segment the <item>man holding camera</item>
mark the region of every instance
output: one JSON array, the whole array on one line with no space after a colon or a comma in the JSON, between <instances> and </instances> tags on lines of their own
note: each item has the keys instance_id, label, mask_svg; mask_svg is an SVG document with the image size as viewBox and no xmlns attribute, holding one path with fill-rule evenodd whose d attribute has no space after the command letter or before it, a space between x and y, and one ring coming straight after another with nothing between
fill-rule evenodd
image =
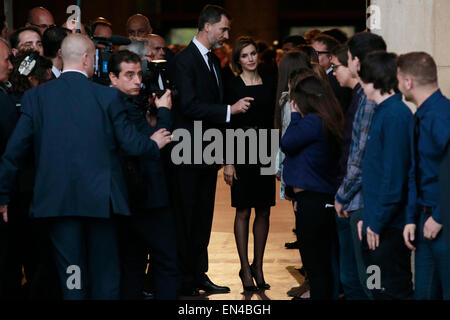
<instances>
[{"instance_id":1,"label":"man holding camera","mask_svg":"<svg viewBox=\"0 0 450 320\"><path fill-rule=\"evenodd\" d=\"M164 152L163 148L161 158L156 160L145 155L141 156L122 156L122 162L128 188L132 217L122 217L118 227L119 245L122 267L121 299L143 299L143 294L147 252L150 250L151 259L150 270L152 271L154 295L155 299L166 299L173 300L177 299L178 277L176 254L175 228L169 205L169 200L163 164ZM135 125L139 132L145 135L149 135L161 128L169 130L171 126L170 112L172 104L170 90L167 90L159 99L154 93L152 98L157 109L157 122L154 128L149 123L149 112L147 106L139 106L135 101L140 93L142 81L142 72L141 58L136 54L127 50L122 50L112 54L108 62L108 69L111 85L126 95L126 107L129 120Z\"/></svg>"}]
</instances>

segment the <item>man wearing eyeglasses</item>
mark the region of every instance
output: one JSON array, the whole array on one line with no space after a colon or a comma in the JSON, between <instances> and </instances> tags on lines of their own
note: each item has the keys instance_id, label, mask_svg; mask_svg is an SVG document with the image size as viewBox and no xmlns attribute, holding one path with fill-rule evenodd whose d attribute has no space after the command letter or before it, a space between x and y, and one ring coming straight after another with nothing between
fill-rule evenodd
<instances>
[{"instance_id":1,"label":"man wearing eyeglasses","mask_svg":"<svg viewBox=\"0 0 450 320\"><path fill-rule=\"evenodd\" d=\"M28 12L27 21L25 26L28 27L33 27L38 29L41 35L43 35L46 30L50 27L55 26L55 24L53 16L48 10L42 7L35 7Z\"/></svg>"},{"instance_id":2,"label":"man wearing eyeglasses","mask_svg":"<svg viewBox=\"0 0 450 320\"><path fill-rule=\"evenodd\" d=\"M341 86L333 74L332 63L332 56L331 51L340 44L335 38L325 34L321 33L314 38L313 38L311 46L316 50L319 59L319 63L326 72L328 76L329 82L341 106L344 114L351 101L351 89L342 87Z\"/></svg>"}]
</instances>

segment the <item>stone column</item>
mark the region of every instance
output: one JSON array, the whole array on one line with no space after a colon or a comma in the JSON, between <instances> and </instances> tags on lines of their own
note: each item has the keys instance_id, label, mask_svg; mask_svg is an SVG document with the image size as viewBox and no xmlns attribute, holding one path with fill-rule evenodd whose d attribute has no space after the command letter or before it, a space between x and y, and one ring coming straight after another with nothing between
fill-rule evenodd
<instances>
[{"instance_id":1,"label":"stone column","mask_svg":"<svg viewBox=\"0 0 450 320\"><path fill-rule=\"evenodd\" d=\"M387 43L388 51L401 54L413 51L425 51L433 56L438 67L439 79L439 84L444 94L450 97L450 1L446 0L372 0L370 4L379 7L380 28L375 28L371 31L382 36Z\"/></svg>"}]
</instances>

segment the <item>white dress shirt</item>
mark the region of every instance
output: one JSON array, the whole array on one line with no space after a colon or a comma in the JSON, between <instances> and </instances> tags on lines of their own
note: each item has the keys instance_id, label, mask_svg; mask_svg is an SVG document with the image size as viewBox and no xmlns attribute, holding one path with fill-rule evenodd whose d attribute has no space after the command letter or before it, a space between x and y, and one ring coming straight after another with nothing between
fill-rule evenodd
<instances>
[{"instance_id":1,"label":"white dress shirt","mask_svg":"<svg viewBox=\"0 0 450 320\"><path fill-rule=\"evenodd\" d=\"M52 66L52 72L55 76L57 78L61 75L61 71L54 66Z\"/></svg>"}]
</instances>

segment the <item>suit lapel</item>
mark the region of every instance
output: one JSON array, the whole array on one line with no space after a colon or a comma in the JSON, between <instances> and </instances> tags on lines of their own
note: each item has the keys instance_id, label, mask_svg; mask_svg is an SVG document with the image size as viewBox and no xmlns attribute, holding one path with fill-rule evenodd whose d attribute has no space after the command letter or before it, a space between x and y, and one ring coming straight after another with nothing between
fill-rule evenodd
<instances>
[{"instance_id":1,"label":"suit lapel","mask_svg":"<svg viewBox=\"0 0 450 320\"><path fill-rule=\"evenodd\" d=\"M204 74L209 76L211 74L208 66L207 65L205 60L196 45L191 41L188 47L191 51L194 57L197 61L197 64L202 66L202 67ZM223 101L223 86L221 77L220 72L220 66L217 61L219 59L214 55L213 63L217 73L218 84L218 91L220 99L220 101ZM217 86L214 86L216 91L217 87ZM217 83L216 79L213 80Z\"/></svg>"}]
</instances>

